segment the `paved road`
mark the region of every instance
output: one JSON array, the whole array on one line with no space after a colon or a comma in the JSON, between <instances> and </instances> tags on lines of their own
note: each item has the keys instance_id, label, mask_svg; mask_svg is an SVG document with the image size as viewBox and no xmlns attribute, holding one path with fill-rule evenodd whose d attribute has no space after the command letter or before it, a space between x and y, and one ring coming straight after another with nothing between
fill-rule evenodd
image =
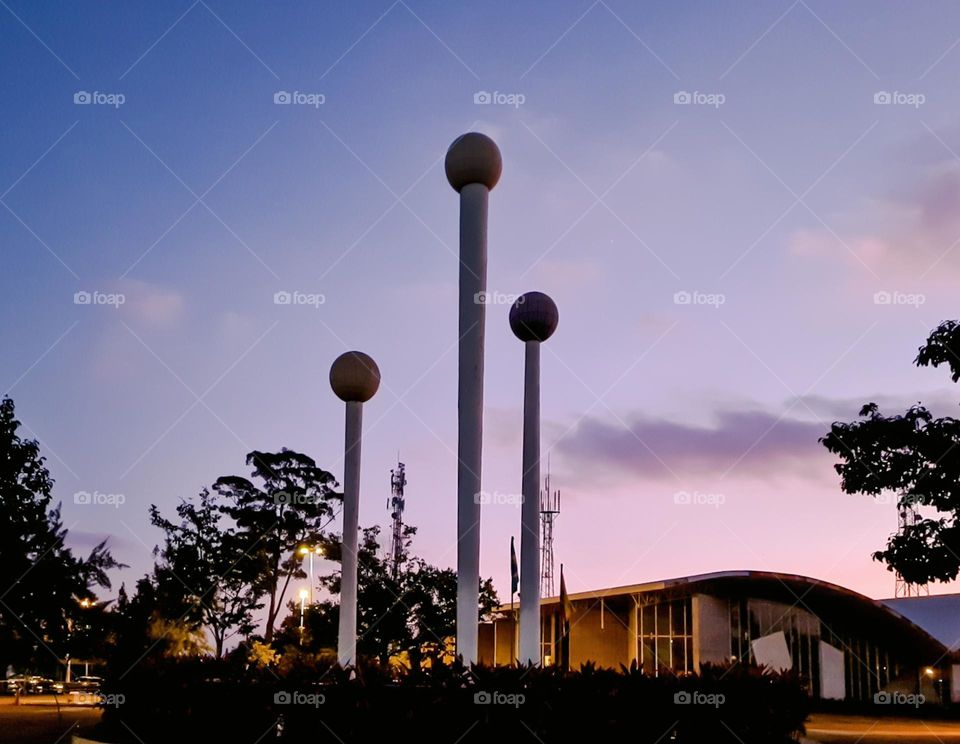
<instances>
[{"instance_id":1,"label":"paved road","mask_svg":"<svg viewBox=\"0 0 960 744\"><path fill-rule=\"evenodd\" d=\"M817 714L811 717L807 724L807 739L824 744L896 744L949 743L960 744L960 722L926 721L922 720ZM89 734L91 728L100 720L100 710L90 705L69 705L62 696L59 711L54 696L22 696L20 706L13 706L13 696L0 696L0 744L53 744L69 742L69 732L74 729L81 734Z\"/></svg>"},{"instance_id":2,"label":"paved road","mask_svg":"<svg viewBox=\"0 0 960 744\"><path fill-rule=\"evenodd\" d=\"M91 705L68 705L61 696L59 710L53 695L22 696L19 705L14 705L14 696L0 696L0 744L63 744L70 741L69 731L77 727L79 733L87 733L100 719L101 710Z\"/></svg>"},{"instance_id":3,"label":"paved road","mask_svg":"<svg viewBox=\"0 0 960 744\"><path fill-rule=\"evenodd\" d=\"M807 737L823 744L833 744L861 742L865 744L912 744L916 742L953 742L960 743L960 722L927 721L911 719L883 718L879 719L861 716L813 715L807 723Z\"/></svg>"}]
</instances>

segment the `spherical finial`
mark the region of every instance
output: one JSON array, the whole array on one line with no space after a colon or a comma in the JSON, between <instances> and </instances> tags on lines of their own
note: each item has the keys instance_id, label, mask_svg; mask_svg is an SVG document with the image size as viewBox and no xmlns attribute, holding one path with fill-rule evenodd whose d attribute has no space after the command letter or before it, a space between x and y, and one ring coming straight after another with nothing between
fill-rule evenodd
<instances>
[{"instance_id":1,"label":"spherical finial","mask_svg":"<svg viewBox=\"0 0 960 744\"><path fill-rule=\"evenodd\" d=\"M342 400L348 402L365 402L372 398L378 390L381 378L378 366L370 356L358 351L348 351L337 358L333 363L330 370L330 384L335 394Z\"/></svg>"},{"instance_id":2,"label":"spherical finial","mask_svg":"<svg viewBox=\"0 0 960 744\"><path fill-rule=\"evenodd\" d=\"M485 135L473 131L460 136L451 145L446 155L445 166L446 175L451 186L458 192L465 186L472 183L480 183L492 190L499 180L502 170L502 156L494 140Z\"/></svg>"},{"instance_id":3,"label":"spherical finial","mask_svg":"<svg viewBox=\"0 0 960 744\"><path fill-rule=\"evenodd\" d=\"M518 298L511 308L509 315L510 326L516 336L522 341L536 341L543 342L550 338L557 328L559 317L558 308L552 299L547 295L541 292L534 291L526 293Z\"/></svg>"}]
</instances>

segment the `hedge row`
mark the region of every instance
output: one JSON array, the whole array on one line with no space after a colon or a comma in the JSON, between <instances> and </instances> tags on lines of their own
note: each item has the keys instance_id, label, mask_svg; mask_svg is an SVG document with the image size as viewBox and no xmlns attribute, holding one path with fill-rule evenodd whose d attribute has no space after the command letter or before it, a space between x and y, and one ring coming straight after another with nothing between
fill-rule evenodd
<instances>
[{"instance_id":1,"label":"hedge row","mask_svg":"<svg viewBox=\"0 0 960 744\"><path fill-rule=\"evenodd\" d=\"M207 660L144 663L104 690L107 705L98 735L105 741L129 744L228 742L235 744L278 742L354 744L394 740L442 744L502 741L601 741L777 744L796 740L808 712L808 697L795 677L742 666L705 668L701 674L678 677L669 674L647 676L635 669L616 671L587 666L566 674L559 669L444 666L396 677L373 665L349 673L333 664L299 664L280 673Z\"/></svg>"}]
</instances>

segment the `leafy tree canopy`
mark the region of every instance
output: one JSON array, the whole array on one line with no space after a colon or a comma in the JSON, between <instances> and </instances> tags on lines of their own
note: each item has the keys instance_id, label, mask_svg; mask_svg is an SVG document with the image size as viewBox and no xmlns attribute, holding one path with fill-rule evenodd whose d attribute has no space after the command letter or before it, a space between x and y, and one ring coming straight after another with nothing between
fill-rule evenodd
<instances>
[{"instance_id":1,"label":"leafy tree canopy","mask_svg":"<svg viewBox=\"0 0 960 744\"><path fill-rule=\"evenodd\" d=\"M81 600L93 601L96 587L111 587L107 571L119 566L102 541L85 558L77 556L66 545L67 532L62 523L59 503L53 503L53 482L35 440L21 438L12 399L5 397L0 403L0 673L9 667L52 669L70 652L69 641L74 624L86 624Z\"/></svg>"},{"instance_id":2,"label":"leafy tree canopy","mask_svg":"<svg viewBox=\"0 0 960 744\"><path fill-rule=\"evenodd\" d=\"M884 416L876 403L867 403L861 410L858 419L850 423L835 422L820 442L841 461L834 466L841 478L841 487L846 492L872 495L893 494L901 507L927 507L918 522L890 536L885 549L874 553L873 557L911 583L954 580L960 572L960 421L952 417L937 418L921 404L910 407L904 414ZM948 366L954 383L960 380L960 325L955 321L944 321L932 332L915 359L916 366Z\"/></svg>"}]
</instances>

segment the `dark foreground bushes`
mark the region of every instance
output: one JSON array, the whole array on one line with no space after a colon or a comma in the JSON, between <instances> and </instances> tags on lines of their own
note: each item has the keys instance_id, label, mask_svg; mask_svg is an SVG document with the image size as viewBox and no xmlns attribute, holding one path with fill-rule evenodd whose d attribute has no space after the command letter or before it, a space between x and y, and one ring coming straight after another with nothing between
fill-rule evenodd
<instances>
[{"instance_id":1,"label":"dark foreground bushes","mask_svg":"<svg viewBox=\"0 0 960 744\"><path fill-rule=\"evenodd\" d=\"M278 671L245 669L223 662L193 660L143 664L104 691L108 702L98 736L104 741L138 744L202 742L253 744L260 742L310 742L314 744L364 744L394 740L433 744L508 742L627 741L632 743L687 742L694 744L779 744L794 740L806 718L808 698L795 678L745 667L707 668L701 675L648 677L635 670L617 672L589 667L568 674L555 669L535 669L439 667L394 679L377 667L364 667L351 677L338 667L312 663Z\"/></svg>"}]
</instances>

